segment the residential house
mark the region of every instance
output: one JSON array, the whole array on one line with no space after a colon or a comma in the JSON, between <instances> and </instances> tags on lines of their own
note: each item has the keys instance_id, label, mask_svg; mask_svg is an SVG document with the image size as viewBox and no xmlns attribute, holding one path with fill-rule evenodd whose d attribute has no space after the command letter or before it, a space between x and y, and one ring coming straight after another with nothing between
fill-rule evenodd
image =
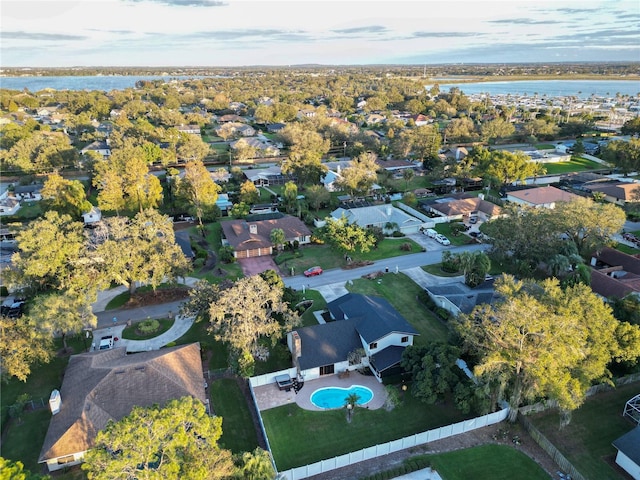
<instances>
[{"instance_id":1,"label":"residential house","mask_svg":"<svg viewBox=\"0 0 640 480\"><path fill-rule=\"evenodd\" d=\"M80 153L84 155L88 153L89 151L93 151L101 155L102 155L103 159L107 159L111 155L111 151L108 140L104 141L96 140L88 145L81 149Z\"/></svg>"},{"instance_id":2,"label":"residential house","mask_svg":"<svg viewBox=\"0 0 640 480\"><path fill-rule=\"evenodd\" d=\"M618 438L612 443L617 450L615 462L635 480L640 480L640 426L636 426L634 429Z\"/></svg>"},{"instance_id":3,"label":"residential house","mask_svg":"<svg viewBox=\"0 0 640 480\"><path fill-rule=\"evenodd\" d=\"M269 133L277 133L281 131L282 129L286 127L286 123L272 123L266 125L267 131Z\"/></svg>"},{"instance_id":4,"label":"residential house","mask_svg":"<svg viewBox=\"0 0 640 480\"><path fill-rule=\"evenodd\" d=\"M413 339L418 333L384 298L350 293L326 304L332 321L326 323L300 328L289 333L287 339L294 363L299 375L306 381L360 367L364 365L368 366L379 381L387 376L395 374L401 370L400 363L404 349L413 344ZM364 353L359 361L349 362L349 355L359 350Z\"/></svg>"},{"instance_id":5,"label":"residential house","mask_svg":"<svg viewBox=\"0 0 640 480\"><path fill-rule=\"evenodd\" d=\"M93 205L89 211L82 214L84 223L86 225L91 225L95 224L101 220L101 212L99 208Z\"/></svg>"},{"instance_id":6,"label":"residential house","mask_svg":"<svg viewBox=\"0 0 640 480\"><path fill-rule=\"evenodd\" d=\"M44 184L30 184L28 185L18 185L14 187L14 195L18 200L37 201L41 200L41 191Z\"/></svg>"},{"instance_id":7,"label":"residential house","mask_svg":"<svg viewBox=\"0 0 640 480\"><path fill-rule=\"evenodd\" d=\"M241 123L246 122L245 118L236 114L227 114L221 116L217 118L218 123L222 123L237 122Z\"/></svg>"},{"instance_id":8,"label":"residential house","mask_svg":"<svg viewBox=\"0 0 640 480\"><path fill-rule=\"evenodd\" d=\"M551 186L545 186L543 187L536 187L507 192L506 200L517 204L537 208L543 208L554 209L558 202L570 202L581 197L577 195Z\"/></svg>"},{"instance_id":9,"label":"residential house","mask_svg":"<svg viewBox=\"0 0 640 480\"><path fill-rule=\"evenodd\" d=\"M445 217L449 220L458 220L474 216L486 221L496 217L502 215L502 211L500 207L491 202L485 200L483 195L474 196L464 193L459 194L453 194L446 198L423 200L418 201L423 211Z\"/></svg>"},{"instance_id":10,"label":"residential house","mask_svg":"<svg viewBox=\"0 0 640 480\"><path fill-rule=\"evenodd\" d=\"M85 453L93 447L97 433L105 428L109 421L118 421L129 414L134 406L149 407L155 404L164 405L170 400L191 396L208 405L202 367L199 343L128 355L125 348L101 350L75 355L70 358L57 399L59 405L52 404L54 414L51 419L38 462L46 463L50 472L81 463Z\"/></svg>"},{"instance_id":11,"label":"residential house","mask_svg":"<svg viewBox=\"0 0 640 480\"><path fill-rule=\"evenodd\" d=\"M255 136L256 132L254 128L248 125L242 123L236 122L229 122L215 129L216 134L219 135L223 132L228 132L232 134L230 135L237 136L250 137Z\"/></svg>"},{"instance_id":12,"label":"residential house","mask_svg":"<svg viewBox=\"0 0 640 480\"><path fill-rule=\"evenodd\" d=\"M604 195L604 199L609 202L622 206L629 202L637 201L635 197L640 193L640 183L632 182L625 182L616 181L612 182L601 182L587 183L583 185L584 189L592 193L599 192Z\"/></svg>"},{"instance_id":13,"label":"residential house","mask_svg":"<svg viewBox=\"0 0 640 480\"><path fill-rule=\"evenodd\" d=\"M315 109L311 108L306 108L298 111L297 116L298 119L310 118L314 118L316 116L316 112Z\"/></svg>"},{"instance_id":14,"label":"residential house","mask_svg":"<svg viewBox=\"0 0 640 480\"><path fill-rule=\"evenodd\" d=\"M429 124L431 122L429 118L429 117L426 116L422 114L418 114L414 115L411 115L409 118L413 119L416 126L421 126Z\"/></svg>"},{"instance_id":15,"label":"residential house","mask_svg":"<svg viewBox=\"0 0 640 480\"><path fill-rule=\"evenodd\" d=\"M230 102L229 106L229 110L230 109L236 112L236 113L244 109L246 109L247 105L241 102L237 102L233 101L235 102Z\"/></svg>"},{"instance_id":16,"label":"residential house","mask_svg":"<svg viewBox=\"0 0 640 480\"><path fill-rule=\"evenodd\" d=\"M473 289L469 287L461 281L438 285L430 285L424 289L437 306L446 310L455 317L461 314L469 314L477 305L486 304L493 304L498 298L493 287L493 280L488 280Z\"/></svg>"},{"instance_id":17,"label":"residential house","mask_svg":"<svg viewBox=\"0 0 640 480\"><path fill-rule=\"evenodd\" d=\"M591 259L590 264L592 268L590 285L593 291L604 298L622 298L630 294L636 294L640 293L640 258L609 247L604 247L594 254Z\"/></svg>"},{"instance_id":18,"label":"residential house","mask_svg":"<svg viewBox=\"0 0 640 480\"><path fill-rule=\"evenodd\" d=\"M180 125L175 128L179 131L179 132L189 134L201 136L201 129L199 125L193 125Z\"/></svg>"},{"instance_id":19,"label":"residential house","mask_svg":"<svg viewBox=\"0 0 640 480\"><path fill-rule=\"evenodd\" d=\"M274 165L267 168L252 169L242 170L246 178L254 183L257 187L273 185L283 185L289 181L297 181L296 177L290 174L283 174L280 166Z\"/></svg>"},{"instance_id":20,"label":"residential house","mask_svg":"<svg viewBox=\"0 0 640 480\"><path fill-rule=\"evenodd\" d=\"M393 173L401 172L402 170L409 169L416 171L420 170L421 166L419 162L415 162L407 159L391 159L383 160L385 159L376 158L376 163L380 168Z\"/></svg>"},{"instance_id":21,"label":"residential house","mask_svg":"<svg viewBox=\"0 0 640 480\"><path fill-rule=\"evenodd\" d=\"M229 144L231 149L234 150L248 146L254 148L256 151L256 156L263 157L272 157L280 155L280 150L275 146L263 140L258 137L249 137L245 138L242 138Z\"/></svg>"},{"instance_id":22,"label":"residential house","mask_svg":"<svg viewBox=\"0 0 640 480\"><path fill-rule=\"evenodd\" d=\"M397 208L390 204L347 209L343 208L338 208L331 213L331 217L339 220L342 216L346 217L349 224L356 224L361 227L365 228L370 227L378 227L389 233L397 230L405 234L418 233L423 224L422 221Z\"/></svg>"},{"instance_id":23,"label":"residential house","mask_svg":"<svg viewBox=\"0 0 640 480\"><path fill-rule=\"evenodd\" d=\"M385 122L386 121L386 117L382 115L374 113L371 113L365 117L365 122L369 125L380 124Z\"/></svg>"},{"instance_id":24,"label":"residential house","mask_svg":"<svg viewBox=\"0 0 640 480\"><path fill-rule=\"evenodd\" d=\"M220 193L217 198L216 203L222 214L222 215L226 215L228 214L230 209L233 207L233 203L229 200L229 195L225 193Z\"/></svg>"},{"instance_id":25,"label":"residential house","mask_svg":"<svg viewBox=\"0 0 640 480\"><path fill-rule=\"evenodd\" d=\"M12 196L6 196L0 199L0 216L7 216L16 214L21 207L20 202L18 199Z\"/></svg>"},{"instance_id":26,"label":"residential house","mask_svg":"<svg viewBox=\"0 0 640 480\"><path fill-rule=\"evenodd\" d=\"M222 244L234 247L234 257L239 259L269 255L273 254L273 245L270 238L271 230L278 228L284 231L286 243L296 241L301 245L310 243L311 237L311 232L303 222L296 217L278 213L271 215L269 219L252 221L242 220L236 220L221 222L223 234Z\"/></svg>"}]
</instances>

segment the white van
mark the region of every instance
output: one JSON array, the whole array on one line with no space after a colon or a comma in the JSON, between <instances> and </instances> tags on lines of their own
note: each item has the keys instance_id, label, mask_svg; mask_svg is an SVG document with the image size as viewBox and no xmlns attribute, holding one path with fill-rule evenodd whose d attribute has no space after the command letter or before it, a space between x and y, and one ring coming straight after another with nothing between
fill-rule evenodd
<instances>
[{"instance_id":1,"label":"white van","mask_svg":"<svg viewBox=\"0 0 640 480\"><path fill-rule=\"evenodd\" d=\"M432 229L427 229L422 232L430 238L435 238L437 234L438 234L436 230Z\"/></svg>"}]
</instances>

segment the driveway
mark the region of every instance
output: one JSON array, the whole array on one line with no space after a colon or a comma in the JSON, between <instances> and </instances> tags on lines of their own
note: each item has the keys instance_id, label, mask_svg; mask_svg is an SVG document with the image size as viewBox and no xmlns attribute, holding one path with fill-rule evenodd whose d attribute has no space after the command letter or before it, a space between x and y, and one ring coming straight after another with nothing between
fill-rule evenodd
<instances>
[{"instance_id":1,"label":"driveway","mask_svg":"<svg viewBox=\"0 0 640 480\"><path fill-rule=\"evenodd\" d=\"M270 269L274 270L280 274L280 270L279 269L273 260L272 257L267 255L267 256L254 257L242 259L239 259L238 262L242 269L244 276L250 276L258 274Z\"/></svg>"}]
</instances>

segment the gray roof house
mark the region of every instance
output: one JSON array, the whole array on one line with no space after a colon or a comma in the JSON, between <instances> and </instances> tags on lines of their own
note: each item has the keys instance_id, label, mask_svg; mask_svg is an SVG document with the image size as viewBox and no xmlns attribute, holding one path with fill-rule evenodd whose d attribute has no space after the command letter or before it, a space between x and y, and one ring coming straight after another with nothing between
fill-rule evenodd
<instances>
[{"instance_id":1,"label":"gray roof house","mask_svg":"<svg viewBox=\"0 0 640 480\"><path fill-rule=\"evenodd\" d=\"M383 376L393 373L398 368L404 349L413 343L413 336L420 334L383 298L351 293L330 302L327 306L333 320L327 323L305 327L289 333L288 338L289 347L300 375L308 380L324 375L338 373L364 365L369 366L378 380L382 381ZM349 364L348 355L358 349L364 349L364 356L360 365Z\"/></svg>"},{"instance_id":2,"label":"gray roof house","mask_svg":"<svg viewBox=\"0 0 640 480\"><path fill-rule=\"evenodd\" d=\"M399 231L406 234L418 232L423 223L422 221L389 204L381 205L348 209L338 208L331 213L331 217L335 219L339 219L344 215L350 224L356 224L361 227L365 228L370 226L379 227L385 230L385 225L389 223L395 223Z\"/></svg>"},{"instance_id":3,"label":"gray roof house","mask_svg":"<svg viewBox=\"0 0 640 480\"><path fill-rule=\"evenodd\" d=\"M613 446L618 450L615 461L623 469L635 480L640 480L640 426L636 426L633 430L618 438L613 442Z\"/></svg>"},{"instance_id":4,"label":"gray roof house","mask_svg":"<svg viewBox=\"0 0 640 480\"><path fill-rule=\"evenodd\" d=\"M156 404L163 405L171 400L191 396L207 404L199 343L128 355L125 348L101 350L72 356L67 367L58 397L61 402L51 419L38 462L46 463L50 472L81 463L86 451L93 447L97 433L105 427L109 421L117 421L128 415L134 406L148 407Z\"/></svg>"},{"instance_id":5,"label":"gray roof house","mask_svg":"<svg viewBox=\"0 0 640 480\"><path fill-rule=\"evenodd\" d=\"M498 297L493 288L493 278L474 288L470 288L462 282L458 282L442 285L431 285L425 288L431 299L435 302L437 306L443 308L455 316L462 313L467 314L471 312L477 305L494 303Z\"/></svg>"}]
</instances>

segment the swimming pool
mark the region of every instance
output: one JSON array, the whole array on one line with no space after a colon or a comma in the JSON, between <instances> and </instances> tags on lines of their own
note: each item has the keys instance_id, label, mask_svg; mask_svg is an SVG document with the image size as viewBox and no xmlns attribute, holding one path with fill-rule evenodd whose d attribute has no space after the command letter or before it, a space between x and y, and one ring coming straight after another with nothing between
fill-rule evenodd
<instances>
[{"instance_id":1,"label":"swimming pool","mask_svg":"<svg viewBox=\"0 0 640 480\"><path fill-rule=\"evenodd\" d=\"M359 398L356 402L357 405L363 405L371 401L374 395L372 391L366 387L358 385L353 385L349 388L327 387L318 389L310 397L312 404L319 408L328 409L340 408L344 406L347 397L351 394L356 394Z\"/></svg>"}]
</instances>

